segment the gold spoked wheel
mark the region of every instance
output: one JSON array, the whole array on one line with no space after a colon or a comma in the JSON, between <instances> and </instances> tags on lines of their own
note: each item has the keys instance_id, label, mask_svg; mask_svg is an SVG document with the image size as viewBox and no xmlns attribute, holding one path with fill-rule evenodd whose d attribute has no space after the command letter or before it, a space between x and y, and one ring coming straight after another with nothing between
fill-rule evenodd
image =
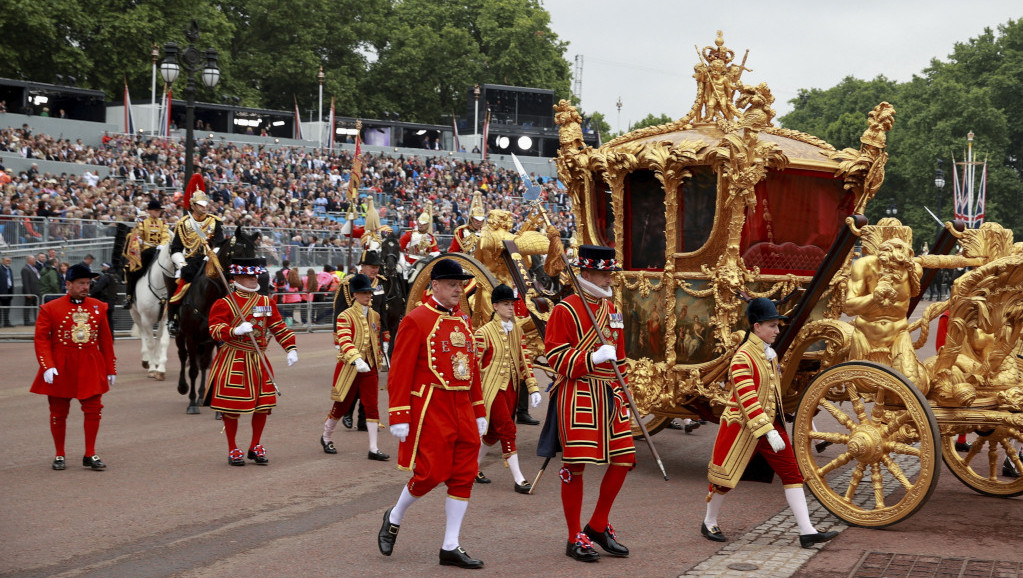
<instances>
[{"instance_id":1,"label":"gold spoked wheel","mask_svg":"<svg viewBox=\"0 0 1023 578\"><path fill-rule=\"evenodd\" d=\"M430 286L430 272L440 259L450 259L459 263L465 272L475 276L475 290L471 296L463 296L461 300L461 311L471 314L473 327L477 328L488 321L493 310L490 300L490 296L494 288L498 283L488 269L475 259L462 253L446 253L433 258L420 267L414 278L410 281L408 299L406 305L406 314L410 313L414 308L420 304L424 293Z\"/></svg>"},{"instance_id":2,"label":"gold spoked wheel","mask_svg":"<svg viewBox=\"0 0 1023 578\"><path fill-rule=\"evenodd\" d=\"M856 361L843 363L829 368L815 377L803 395L797 410L793 439L795 455L807 486L826 509L847 523L869 527L884 527L908 518L924 504L937 483L939 471L937 457L940 440L938 426L926 400L909 380L889 367L869 362Z\"/></svg>"},{"instance_id":3,"label":"gold spoked wheel","mask_svg":"<svg viewBox=\"0 0 1023 578\"><path fill-rule=\"evenodd\" d=\"M669 416L665 416L651 413L640 416L650 435L652 436L664 429L670 423L673 418ZM634 439L642 439L643 436L642 431L636 421L634 416L631 422L632 428L632 434Z\"/></svg>"},{"instance_id":4,"label":"gold spoked wheel","mask_svg":"<svg viewBox=\"0 0 1023 578\"><path fill-rule=\"evenodd\" d=\"M1004 426L1000 426L988 431L979 432L968 451L957 451L955 447L956 434L942 435L942 453L944 462L954 475L967 486L981 494L1000 497L1013 497L1023 494L1023 477L1018 474L1023 471L1023 465L1017 453L1020 446L1023 442L1023 434L1018 429ZM1006 475L1014 470L1018 477ZM1012 468L1005 467L1007 457ZM1015 448L1011 442L1016 442Z\"/></svg>"}]
</instances>

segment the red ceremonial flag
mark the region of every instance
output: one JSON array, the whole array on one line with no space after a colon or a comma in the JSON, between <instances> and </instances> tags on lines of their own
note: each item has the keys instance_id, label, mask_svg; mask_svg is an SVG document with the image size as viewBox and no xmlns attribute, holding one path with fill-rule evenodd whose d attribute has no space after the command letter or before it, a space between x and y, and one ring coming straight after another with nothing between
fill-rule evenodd
<instances>
[{"instance_id":1,"label":"red ceremonial flag","mask_svg":"<svg viewBox=\"0 0 1023 578\"><path fill-rule=\"evenodd\" d=\"M125 77L124 84L124 104L125 114L124 118L125 124L125 133L133 135L135 132L135 126L133 118L129 90Z\"/></svg>"},{"instance_id":2,"label":"red ceremonial flag","mask_svg":"<svg viewBox=\"0 0 1023 578\"><path fill-rule=\"evenodd\" d=\"M335 143L335 98L332 96L328 125L328 135L327 146L328 150L332 151Z\"/></svg>"},{"instance_id":3,"label":"red ceremonial flag","mask_svg":"<svg viewBox=\"0 0 1023 578\"><path fill-rule=\"evenodd\" d=\"M356 121L356 137L355 150L353 159L349 184L349 197L352 199L353 203L357 201L358 195L358 190L361 180L361 175L363 167L363 162L361 156L361 120Z\"/></svg>"}]
</instances>

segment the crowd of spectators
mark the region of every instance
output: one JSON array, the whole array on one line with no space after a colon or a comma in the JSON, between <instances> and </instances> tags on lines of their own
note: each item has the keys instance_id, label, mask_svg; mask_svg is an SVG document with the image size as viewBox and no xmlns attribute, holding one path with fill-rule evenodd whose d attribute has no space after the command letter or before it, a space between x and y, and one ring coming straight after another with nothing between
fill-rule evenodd
<instances>
[{"instance_id":1,"label":"crowd of spectators","mask_svg":"<svg viewBox=\"0 0 1023 578\"><path fill-rule=\"evenodd\" d=\"M0 130L0 151L27 159L42 159L109 167L110 175L102 179L94 168L81 175L41 173L36 164L24 172L0 171L2 194L0 221L30 216L94 220L104 223L136 220L152 197L163 202L165 219L172 223L184 214L181 204L185 147L181 141L137 137L132 135L105 135L99 148L35 133L27 125ZM272 232L274 242L308 247L340 246L342 223L327 214L346 214L349 208L346 196L352 163L352 152L228 142L222 139L206 138L197 140L195 166L204 173L212 203L211 212L224 218L225 224L261 227ZM482 191L487 209L507 209L519 216L525 209L521 196L525 188L517 173L488 162L459 160L448 156L398 155L364 153L361 188L390 201L377 207L384 222L399 230L408 227L430 202L434 208L434 233L445 235L466 221L473 191ZM567 196L553 179L536 179L550 202L556 205L552 218L565 239L574 233L575 225ZM61 239L59 230L53 237Z\"/></svg>"}]
</instances>

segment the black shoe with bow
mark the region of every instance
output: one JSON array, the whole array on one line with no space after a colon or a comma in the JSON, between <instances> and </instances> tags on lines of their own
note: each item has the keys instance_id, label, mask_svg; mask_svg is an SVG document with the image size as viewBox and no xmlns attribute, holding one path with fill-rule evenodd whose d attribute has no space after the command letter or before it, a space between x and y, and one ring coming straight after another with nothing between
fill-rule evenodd
<instances>
[{"instance_id":1,"label":"black shoe with bow","mask_svg":"<svg viewBox=\"0 0 1023 578\"><path fill-rule=\"evenodd\" d=\"M593 529L589 525L585 525L584 532L591 541L599 546L610 555L616 557L629 557L629 552L628 548L618 542L613 527L609 524L603 532L599 532Z\"/></svg>"},{"instance_id":2,"label":"black shoe with bow","mask_svg":"<svg viewBox=\"0 0 1023 578\"><path fill-rule=\"evenodd\" d=\"M368 459L375 461L389 461L389 455L377 450L373 451L368 451Z\"/></svg>"},{"instance_id":3,"label":"black shoe with bow","mask_svg":"<svg viewBox=\"0 0 1023 578\"><path fill-rule=\"evenodd\" d=\"M331 454L337 454L336 446L335 448L333 441L326 441L320 436L320 442L323 449L324 453Z\"/></svg>"},{"instance_id":4,"label":"black shoe with bow","mask_svg":"<svg viewBox=\"0 0 1023 578\"><path fill-rule=\"evenodd\" d=\"M514 483L514 492L522 494L529 494L531 489L531 483L528 481L524 481L522 484Z\"/></svg>"},{"instance_id":5,"label":"black shoe with bow","mask_svg":"<svg viewBox=\"0 0 1023 578\"><path fill-rule=\"evenodd\" d=\"M98 455L91 456L83 456L83 466L88 467L95 471L99 471L103 470L107 467L100 459Z\"/></svg>"},{"instance_id":6,"label":"black shoe with bow","mask_svg":"<svg viewBox=\"0 0 1023 578\"><path fill-rule=\"evenodd\" d=\"M956 441L955 444L955 450L959 452L968 452L971 448L973 444L966 442L960 442Z\"/></svg>"},{"instance_id":7,"label":"black shoe with bow","mask_svg":"<svg viewBox=\"0 0 1023 578\"><path fill-rule=\"evenodd\" d=\"M810 548L815 544L827 542L839 534L837 531L829 531L825 532L818 532L815 534L807 534L799 536L800 545L804 548Z\"/></svg>"},{"instance_id":8,"label":"black shoe with bow","mask_svg":"<svg viewBox=\"0 0 1023 578\"><path fill-rule=\"evenodd\" d=\"M261 445L257 445L251 448L250 448L247 454L247 458L254 461L258 465L268 465L268 460L265 448Z\"/></svg>"},{"instance_id":9,"label":"black shoe with bow","mask_svg":"<svg viewBox=\"0 0 1023 578\"><path fill-rule=\"evenodd\" d=\"M341 422L344 427L348 429L352 428L353 424L352 415L346 415L341 418Z\"/></svg>"},{"instance_id":10,"label":"black shoe with bow","mask_svg":"<svg viewBox=\"0 0 1023 578\"><path fill-rule=\"evenodd\" d=\"M1003 463L1003 467L1002 472L1003 476L1010 478L1019 478L1020 474L1017 470L1010 457L1006 457Z\"/></svg>"},{"instance_id":11,"label":"black shoe with bow","mask_svg":"<svg viewBox=\"0 0 1023 578\"><path fill-rule=\"evenodd\" d=\"M491 480L485 476L482 471L478 471L477 475L475 479L475 483L482 484L490 484Z\"/></svg>"},{"instance_id":12,"label":"black shoe with bow","mask_svg":"<svg viewBox=\"0 0 1023 578\"><path fill-rule=\"evenodd\" d=\"M585 562L597 562L600 557L599 553L594 549L590 540L584 533L579 532L573 541L568 542L566 548L566 556L570 557L578 561Z\"/></svg>"},{"instance_id":13,"label":"black shoe with bow","mask_svg":"<svg viewBox=\"0 0 1023 578\"><path fill-rule=\"evenodd\" d=\"M454 566L467 569L478 569L484 567L484 561L470 557L461 546L451 550L447 550L441 549L439 553L439 565Z\"/></svg>"},{"instance_id":14,"label":"black shoe with bow","mask_svg":"<svg viewBox=\"0 0 1023 578\"><path fill-rule=\"evenodd\" d=\"M228 456L229 465L234 466L244 466L246 462L244 460L244 456L243 452L239 449L233 449L229 451L229 458Z\"/></svg>"},{"instance_id":15,"label":"black shoe with bow","mask_svg":"<svg viewBox=\"0 0 1023 578\"><path fill-rule=\"evenodd\" d=\"M714 525L708 528L705 523L701 523L701 534L709 540L717 542L724 542L728 540L720 530L718 526Z\"/></svg>"},{"instance_id":16,"label":"black shoe with bow","mask_svg":"<svg viewBox=\"0 0 1023 578\"><path fill-rule=\"evenodd\" d=\"M66 462L64 456L56 456L51 466L53 470L66 470Z\"/></svg>"},{"instance_id":17,"label":"black shoe with bow","mask_svg":"<svg viewBox=\"0 0 1023 578\"><path fill-rule=\"evenodd\" d=\"M401 525L391 523L389 519L393 507L386 510L383 516L383 522L378 535L378 548L383 555L388 556L392 554L393 548Z\"/></svg>"}]
</instances>

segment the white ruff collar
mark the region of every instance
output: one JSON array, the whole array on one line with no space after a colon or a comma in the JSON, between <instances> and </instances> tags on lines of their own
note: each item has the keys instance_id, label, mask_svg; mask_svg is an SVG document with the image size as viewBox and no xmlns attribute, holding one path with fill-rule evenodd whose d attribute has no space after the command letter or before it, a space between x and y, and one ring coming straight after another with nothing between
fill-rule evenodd
<instances>
[{"instance_id":1,"label":"white ruff collar","mask_svg":"<svg viewBox=\"0 0 1023 578\"><path fill-rule=\"evenodd\" d=\"M244 292L253 293L258 293L260 289L258 282L254 289L243 285L242 285L235 281L232 281L232 285L236 290Z\"/></svg>"},{"instance_id":2,"label":"white ruff collar","mask_svg":"<svg viewBox=\"0 0 1023 578\"><path fill-rule=\"evenodd\" d=\"M593 297L608 299L612 298L612 290L609 288L605 290L580 276L579 275L578 280L581 287L584 291Z\"/></svg>"}]
</instances>

